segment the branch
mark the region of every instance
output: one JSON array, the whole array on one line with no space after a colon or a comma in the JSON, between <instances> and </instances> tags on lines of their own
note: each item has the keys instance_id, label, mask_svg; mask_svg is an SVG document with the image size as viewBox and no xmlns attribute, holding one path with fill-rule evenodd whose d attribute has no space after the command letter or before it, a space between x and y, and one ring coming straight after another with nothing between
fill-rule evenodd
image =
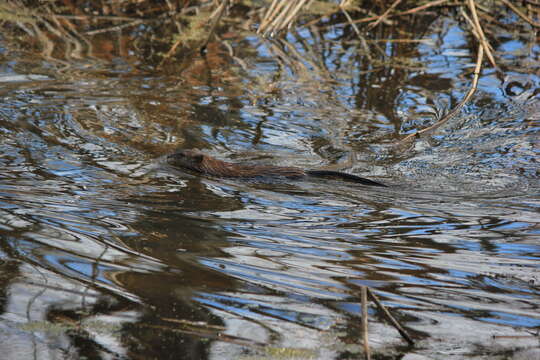
<instances>
[{"instance_id":1,"label":"branch","mask_svg":"<svg viewBox=\"0 0 540 360\"><path fill-rule=\"evenodd\" d=\"M424 134L434 130L438 128L447 122L458 113L461 108L468 102L473 95L477 88L478 81L481 70L481 65L483 60L484 48L481 43L479 44L476 65L474 71L474 75L472 84L468 92L464 98L447 114L441 118L438 122L429 127L409 135L403 139L399 142L400 144L415 138L417 138Z\"/></svg>"}]
</instances>

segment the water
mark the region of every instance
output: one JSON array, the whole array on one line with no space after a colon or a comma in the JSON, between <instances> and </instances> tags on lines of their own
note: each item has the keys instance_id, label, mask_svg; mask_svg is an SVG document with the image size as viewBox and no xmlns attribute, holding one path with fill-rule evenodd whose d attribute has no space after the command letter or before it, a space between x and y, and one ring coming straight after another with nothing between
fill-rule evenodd
<instances>
[{"instance_id":1,"label":"water","mask_svg":"<svg viewBox=\"0 0 540 360\"><path fill-rule=\"evenodd\" d=\"M405 68L389 65L363 72L353 47L347 50L328 33L326 58L318 59L305 49L296 54L281 44L250 37L247 71L226 57L223 49L209 49L208 62L197 56L180 74L138 71L117 53L114 62L95 62L58 70L56 62L29 55L22 58L3 38L0 119L0 324L2 353L10 359L43 358L231 358L343 358L361 356L360 287L367 284L415 338L417 345L409 348L372 303L369 310L371 349L382 358L419 355L443 359L536 356L540 306L538 140L540 100L538 76L513 70L507 80L486 69L474 98L457 117L435 133L403 151L395 146L403 132L432 124L431 112L457 102L468 89L470 78L461 76L473 61L457 23L445 19L445 42L392 48L415 64ZM349 166L348 171L387 183L389 188L379 189L324 178L293 182L216 179L183 172L167 165L163 157L178 148L198 148L223 159L309 168ZM539 46L515 41L501 45L499 51L513 52L515 63L538 55ZM316 40L304 32L288 37L289 44ZM279 48L290 56L280 62L273 56ZM530 49L520 58L515 49Z\"/></svg>"}]
</instances>

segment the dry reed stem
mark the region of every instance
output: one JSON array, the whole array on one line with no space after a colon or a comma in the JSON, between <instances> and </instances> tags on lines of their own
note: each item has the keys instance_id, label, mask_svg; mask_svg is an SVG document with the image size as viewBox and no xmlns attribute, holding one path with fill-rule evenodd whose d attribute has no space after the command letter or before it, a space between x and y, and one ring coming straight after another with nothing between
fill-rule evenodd
<instances>
[{"instance_id":1,"label":"dry reed stem","mask_svg":"<svg viewBox=\"0 0 540 360\"><path fill-rule=\"evenodd\" d=\"M284 2L280 2L280 0L273 0L272 4L270 6L266 12L257 31L257 33L261 33L268 25L270 21L274 18L276 12L279 11L279 8L283 7L285 3Z\"/></svg>"},{"instance_id":2,"label":"dry reed stem","mask_svg":"<svg viewBox=\"0 0 540 360\"><path fill-rule=\"evenodd\" d=\"M290 30L290 26L296 17L301 8L310 0L300 0L290 14L283 22L283 26L281 26L277 28L277 32L278 32L284 29L282 28L288 27Z\"/></svg>"},{"instance_id":3,"label":"dry reed stem","mask_svg":"<svg viewBox=\"0 0 540 360\"><path fill-rule=\"evenodd\" d=\"M220 20L223 15L229 4L229 0L223 0L218 8L213 12L211 17L212 23L211 28L205 41L201 47L200 48L200 53L203 54L206 50L206 48L211 38L215 31Z\"/></svg>"},{"instance_id":4,"label":"dry reed stem","mask_svg":"<svg viewBox=\"0 0 540 360\"><path fill-rule=\"evenodd\" d=\"M349 23L353 28L353 29L358 36L361 37L361 34L358 28L344 6L341 6L340 4L340 8L343 13L346 17Z\"/></svg>"},{"instance_id":5,"label":"dry reed stem","mask_svg":"<svg viewBox=\"0 0 540 360\"><path fill-rule=\"evenodd\" d=\"M372 56L371 58L369 47L365 38L362 36L360 31L347 11L346 8L350 0L342 0L342 1L339 6L342 12L343 12L347 19L350 25L352 26L360 41L360 43L363 48L365 52L365 55L370 62L372 61Z\"/></svg>"},{"instance_id":6,"label":"dry reed stem","mask_svg":"<svg viewBox=\"0 0 540 360\"><path fill-rule=\"evenodd\" d=\"M371 360L371 357L368 336L368 317L367 294L367 286L361 286L361 293L362 315L362 328L363 344L365 355L365 360Z\"/></svg>"},{"instance_id":7,"label":"dry reed stem","mask_svg":"<svg viewBox=\"0 0 540 360\"><path fill-rule=\"evenodd\" d=\"M132 18L126 17L116 17L116 19L110 17L102 16L88 16L88 18L92 19L96 18L100 19L121 20L134 20L128 23L101 29L92 30L83 33L86 35L94 35L109 32L121 30L125 28L132 27L138 25L142 23L150 23L154 22L159 21L168 16L175 16L179 14L184 14L204 8L209 7L209 3L205 3L197 6L191 6L183 8L181 11L177 12L172 11L168 11L161 13L153 18L141 19ZM55 15L58 16L68 16L66 15ZM81 17L78 14L77 17Z\"/></svg>"},{"instance_id":8,"label":"dry reed stem","mask_svg":"<svg viewBox=\"0 0 540 360\"><path fill-rule=\"evenodd\" d=\"M36 13L32 16L39 17L53 17L76 20L96 20L119 21L129 21L138 20L137 18L124 16L116 16L108 15L110 16L102 15L77 15L55 14L50 14Z\"/></svg>"},{"instance_id":9,"label":"dry reed stem","mask_svg":"<svg viewBox=\"0 0 540 360\"><path fill-rule=\"evenodd\" d=\"M64 50L64 54L67 59L73 57L77 59L82 59L82 54L83 46L78 39L71 35L55 16L53 16L49 19L53 22L50 23L44 19L41 19L41 22L53 33L57 36L64 39L65 46ZM70 25L72 25L67 19L62 22ZM78 34L73 28L73 34ZM50 8L47 8L47 11L52 12Z\"/></svg>"},{"instance_id":10,"label":"dry reed stem","mask_svg":"<svg viewBox=\"0 0 540 360\"><path fill-rule=\"evenodd\" d=\"M436 0L409 10L393 14L389 14L387 15L385 20L389 18L413 14L431 7L436 6L442 5L444 3L448 1L449 0ZM376 20L383 16L384 15L376 15L378 16L373 16L356 20L354 20L354 23L370 22L371 21Z\"/></svg>"},{"instance_id":11,"label":"dry reed stem","mask_svg":"<svg viewBox=\"0 0 540 360\"><path fill-rule=\"evenodd\" d=\"M305 0L274 0L270 7L266 12L256 33L262 33L264 37L269 34L278 32L289 24L290 24L305 2Z\"/></svg>"},{"instance_id":12,"label":"dry reed stem","mask_svg":"<svg viewBox=\"0 0 540 360\"><path fill-rule=\"evenodd\" d=\"M477 39L479 44L482 45L482 41L481 36L478 32L476 27L472 19L467 15L463 9L460 9L460 12L463 18L468 22L471 27L473 36Z\"/></svg>"},{"instance_id":13,"label":"dry reed stem","mask_svg":"<svg viewBox=\"0 0 540 360\"><path fill-rule=\"evenodd\" d=\"M289 10L292 14L295 3L291 1L286 6L282 12L278 15L271 24L271 28L266 32L272 35L273 35L278 32L278 30L283 23L286 18Z\"/></svg>"},{"instance_id":14,"label":"dry reed stem","mask_svg":"<svg viewBox=\"0 0 540 360\"><path fill-rule=\"evenodd\" d=\"M484 48L480 43L478 47L478 52L476 64L474 71L474 75L472 84L468 92L464 98L453 109L440 120L436 123L429 127L407 136L398 143L401 144L412 139L417 138L426 133L434 130L438 128L449 120L456 115L461 108L468 102L476 90L481 69L481 65L483 60Z\"/></svg>"},{"instance_id":15,"label":"dry reed stem","mask_svg":"<svg viewBox=\"0 0 540 360\"><path fill-rule=\"evenodd\" d=\"M377 43L381 42L388 43L424 43L428 44L433 42L433 40L429 38L419 39L409 39L403 38L395 39L388 38L384 39L375 39L365 40L369 43Z\"/></svg>"},{"instance_id":16,"label":"dry reed stem","mask_svg":"<svg viewBox=\"0 0 540 360\"><path fill-rule=\"evenodd\" d=\"M274 25L274 30L271 32L275 33L278 33L286 27L290 28L292 22L296 19L298 14L301 9L309 0L299 0L296 5L291 11L289 15L285 18L283 18L278 22Z\"/></svg>"},{"instance_id":17,"label":"dry reed stem","mask_svg":"<svg viewBox=\"0 0 540 360\"><path fill-rule=\"evenodd\" d=\"M320 70L317 65L311 62L310 61L311 65L317 70L311 71L306 67L303 61L298 60L299 58L309 63L308 59L303 58L298 52L295 47L289 44L285 41L280 42L288 47L289 51L293 53L298 59L294 59L290 54L285 52L278 46L273 42L269 42L269 49L274 52L279 60L283 67L288 66L301 78L305 77L307 73L308 74L314 73L318 73Z\"/></svg>"},{"instance_id":18,"label":"dry reed stem","mask_svg":"<svg viewBox=\"0 0 540 360\"><path fill-rule=\"evenodd\" d=\"M401 335L410 345L414 345L414 341L412 339L402 326L399 323L390 313L387 308L383 305L375 294L371 291L369 287L366 287L367 292L369 296L370 296L377 306L380 309L390 322L398 331Z\"/></svg>"},{"instance_id":19,"label":"dry reed stem","mask_svg":"<svg viewBox=\"0 0 540 360\"><path fill-rule=\"evenodd\" d=\"M388 16L392 11L402 0L396 0L375 22L371 23L368 27L368 29L371 29L375 27L382 21L388 17Z\"/></svg>"},{"instance_id":20,"label":"dry reed stem","mask_svg":"<svg viewBox=\"0 0 540 360\"><path fill-rule=\"evenodd\" d=\"M264 343L241 337L237 336L224 334L220 332L202 329L189 329L175 328L170 326L158 325L146 325L142 328L154 329L193 335L203 337L237 345L250 347L265 348L271 344Z\"/></svg>"},{"instance_id":21,"label":"dry reed stem","mask_svg":"<svg viewBox=\"0 0 540 360\"><path fill-rule=\"evenodd\" d=\"M401 12L395 15L396 16L409 15L426 9L434 6L438 6L443 4L449 0L435 0L437 1L432 1L423 5L417 7L406 11Z\"/></svg>"},{"instance_id":22,"label":"dry reed stem","mask_svg":"<svg viewBox=\"0 0 540 360\"><path fill-rule=\"evenodd\" d=\"M317 23L323 19L332 15L336 13L339 9L336 10L330 11L320 16L316 19L310 21L303 25L307 27L311 26ZM338 6L338 8L342 6L342 5L346 7L348 6L348 1L343 1L341 5ZM377 15L373 15L369 18L371 19L376 18L379 16ZM357 23L362 21L355 20L354 22ZM362 10L365 11L365 10L361 8L358 10ZM331 26L337 25L339 24L334 24ZM386 21L385 19L385 23L387 23Z\"/></svg>"},{"instance_id":23,"label":"dry reed stem","mask_svg":"<svg viewBox=\"0 0 540 360\"><path fill-rule=\"evenodd\" d=\"M163 58L159 64L156 68L158 70L162 68L163 64L174 54L177 48L182 42L183 41L180 37L173 45L167 53L168 54L165 54Z\"/></svg>"},{"instance_id":24,"label":"dry reed stem","mask_svg":"<svg viewBox=\"0 0 540 360\"><path fill-rule=\"evenodd\" d=\"M324 67L324 62L321 67L314 61L307 57L308 53L305 57L299 52L297 48L287 41L283 41L282 43L284 47L288 48L290 53L296 57L294 60L289 54L289 58L291 62L295 62L300 64L305 73L311 72L304 64L305 63L309 64L313 68L312 73L319 74L330 81L331 77L328 73ZM307 54L311 49L305 48Z\"/></svg>"},{"instance_id":25,"label":"dry reed stem","mask_svg":"<svg viewBox=\"0 0 540 360\"><path fill-rule=\"evenodd\" d=\"M436 0L425 4L412 9L397 13L393 14L389 14L386 18L382 20L385 24L390 25L388 18L392 18L400 16L409 15L416 13L434 6L438 6L444 4L450 0ZM368 22L379 19L383 15L374 15L372 16L352 21L353 24ZM305 24L306 27L308 27L315 24L324 18L329 16L336 12L330 12L325 14L317 19L311 21ZM445 6L460 6L463 4L455 3L450 4L446 4ZM332 24L332 26L339 25L337 24Z\"/></svg>"},{"instance_id":26,"label":"dry reed stem","mask_svg":"<svg viewBox=\"0 0 540 360\"><path fill-rule=\"evenodd\" d=\"M513 11L520 17L527 22L532 26L536 27L540 27L540 23L538 23L534 21L521 12L518 8L507 0L501 0L503 3Z\"/></svg>"},{"instance_id":27,"label":"dry reed stem","mask_svg":"<svg viewBox=\"0 0 540 360\"><path fill-rule=\"evenodd\" d=\"M280 0L273 0L272 3L267 12L267 14L269 14L273 13L275 9L278 5L281 6L284 4L282 2L280 5Z\"/></svg>"},{"instance_id":28,"label":"dry reed stem","mask_svg":"<svg viewBox=\"0 0 540 360\"><path fill-rule=\"evenodd\" d=\"M491 52L491 47L485 36L484 32L479 21L474 0L468 0L468 5L472 15L475 29L480 37L480 42L485 51L488 58L494 68L497 68L497 66L493 56Z\"/></svg>"},{"instance_id":29,"label":"dry reed stem","mask_svg":"<svg viewBox=\"0 0 540 360\"><path fill-rule=\"evenodd\" d=\"M136 26L146 21L148 21L144 19L140 19L128 23L115 26L101 29L93 30L85 32L85 35L89 35L90 36L108 32L111 32L121 30L125 28L132 27Z\"/></svg>"},{"instance_id":30,"label":"dry reed stem","mask_svg":"<svg viewBox=\"0 0 540 360\"><path fill-rule=\"evenodd\" d=\"M289 2L283 1L284 5L283 10L279 12L279 13L275 18L271 20L267 29L266 28L263 34L266 36L266 35L274 33L277 28L281 23L284 18L294 5L293 1Z\"/></svg>"},{"instance_id":31,"label":"dry reed stem","mask_svg":"<svg viewBox=\"0 0 540 360\"><path fill-rule=\"evenodd\" d=\"M249 69L245 61L241 59L235 55L233 47L230 45L229 41L225 40L224 40L220 43L222 43L224 47L228 50L229 54L229 56L239 64L239 65L246 73L249 72Z\"/></svg>"}]
</instances>

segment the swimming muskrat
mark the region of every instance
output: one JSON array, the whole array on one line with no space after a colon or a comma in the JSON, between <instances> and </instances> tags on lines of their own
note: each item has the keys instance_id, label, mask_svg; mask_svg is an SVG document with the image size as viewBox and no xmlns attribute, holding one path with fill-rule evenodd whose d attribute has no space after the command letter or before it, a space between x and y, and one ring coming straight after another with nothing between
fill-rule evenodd
<instances>
[{"instance_id":1,"label":"swimming muskrat","mask_svg":"<svg viewBox=\"0 0 540 360\"><path fill-rule=\"evenodd\" d=\"M171 165L190 170L207 175L220 177L243 178L268 177L301 178L309 176L322 177L336 177L365 185L374 186L387 186L381 183L354 175L342 172L326 170L305 170L295 167L285 167L265 165L253 165L225 162L204 154L196 150L182 150L167 156L167 162Z\"/></svg>"}]
</instances>

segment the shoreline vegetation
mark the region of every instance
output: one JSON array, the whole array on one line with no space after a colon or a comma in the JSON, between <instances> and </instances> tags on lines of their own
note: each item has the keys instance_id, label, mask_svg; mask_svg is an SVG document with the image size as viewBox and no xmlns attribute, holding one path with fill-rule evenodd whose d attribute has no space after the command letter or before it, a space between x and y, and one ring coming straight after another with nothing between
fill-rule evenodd
<instances>
[{"instance_id":1,"label":"shoreline vegetation","mask_svg":"<svg viewBox=\"0 0 540 360\"><path fill-rule=\"evenodd\" d=\"M473 74L463 74L462 78L470 83L468 93L460 100L434 115L434 123L422 129L406 132L396 143L396 149L400 151L420 137L430 134L457 114L474 94L482 68L487 65L504 82L505 75L518 65L504 62L493 49L493 43L497 41L495 34L501 29L512 32L518 36L529 33L533 42L535 32L540 26L540 3L533 0L511 2L507 0L487 1L462 0L458 1L443 0L406 2L399 0L373 2L348 0L335 1L285 0L262 1L234 0L191 1L122 1L112 2L102 0L80 5L80 1L11 1L0 4L0 16L4 36L16 51L31 54L58 64L58 72L69 72L70 62L85 59L109 62L111 47L136 66L138 71L162 72L166 74L183 71L187 59L214 55L205 55L211 45L211 53L225 54L244 69L248 68L239 46L232 45L232 41L241 42L247 37L259 36L267 39L275 57L299 72L307 72L306 63L322 78L333 76L324 66L295 51L287 36L298 38L298 32L306 30L313 34L313 39L323 41L323 33L342 26L341 40L344 44L356 42L367 71L375 71L381 67L398 68L415 67L382 48L381 44L405 45L412 48L428 40L407 29L429 19L454 13L467 29L470 53L476 55ZM314 56L325 46L320 44L304 44ZM291 57L280 48L285 48L297 56ZM111 36L118 38L116 44L110 41ZM272 84L263 84L271 91Z\"/></svg>"}]
</instances>

